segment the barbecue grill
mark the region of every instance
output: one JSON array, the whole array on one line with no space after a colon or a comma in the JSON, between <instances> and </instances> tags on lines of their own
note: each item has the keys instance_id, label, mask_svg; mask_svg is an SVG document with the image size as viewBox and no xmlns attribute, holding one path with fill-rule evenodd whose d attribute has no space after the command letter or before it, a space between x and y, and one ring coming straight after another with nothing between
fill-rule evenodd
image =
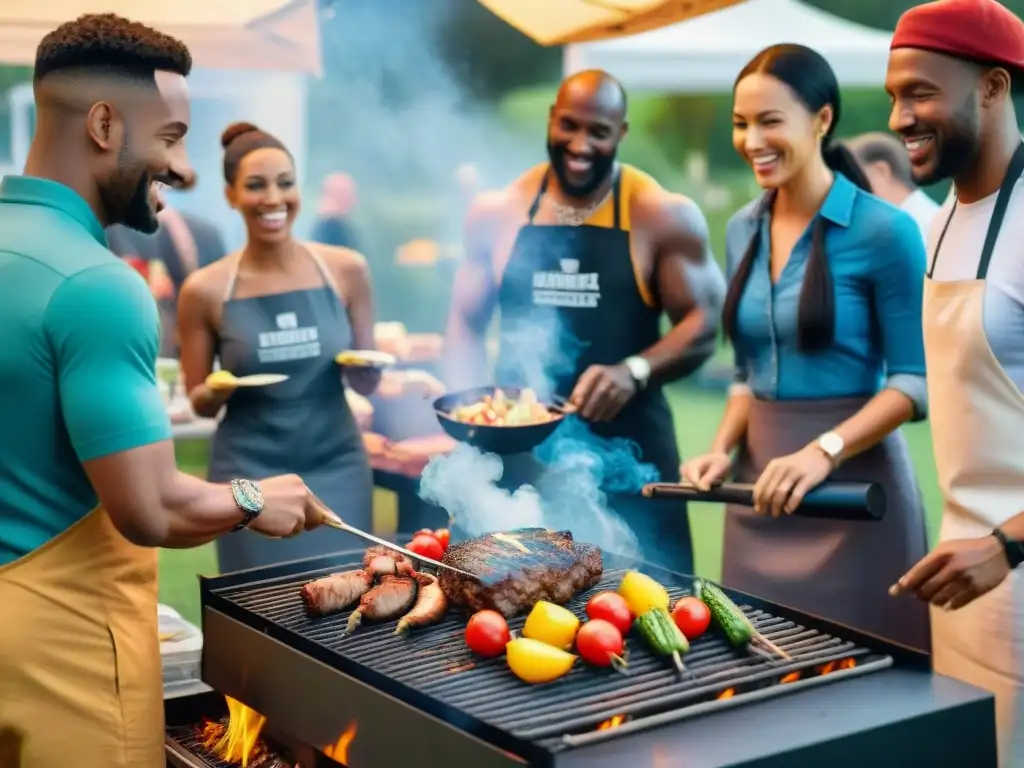
<instances>
[{"instance_id":1,"label":"barbecue grill","mask_svg":"<svg viewBox=\"0 0 1024 768\"><path fill-rule=\"evenodd\" d=\"M669 662L649 654L632 634L628 640L629 674L588 668L580 661L564 679L545 686L529 686L514 677L502 659L477 659L463 646L464 617L452 611L442 623L404 637L393 636L395 622L363 626L353 636L342 636L349 612L314 619L306 616L298 593L302 584L334 572L360 567L361 549L201 580L204 637L203 680L220 693L233 697L266 716L269 727L295 744L323 751L348 733L345 763L349 768L378 768L413 759L419 767L588 766L742 766L777 767L934 764L995 767L994 705L989 694L931 673L926 655L747 595L727 590L758 629L792 658L771 660L731 649L719 633L710 632L695 642L685 659L690 675L681 679ZM636 567L663 582L675 599L692 584L692 578L605 554L605 573L599 585L577 596L568 606L582 617L587 598L596 591L615 588L626 568ZM168 709L169 749L202 754L189 739L196 714L173 717ZM522 628L521 619L509 623L514 631Z\"/></svg>"}]
</instances>

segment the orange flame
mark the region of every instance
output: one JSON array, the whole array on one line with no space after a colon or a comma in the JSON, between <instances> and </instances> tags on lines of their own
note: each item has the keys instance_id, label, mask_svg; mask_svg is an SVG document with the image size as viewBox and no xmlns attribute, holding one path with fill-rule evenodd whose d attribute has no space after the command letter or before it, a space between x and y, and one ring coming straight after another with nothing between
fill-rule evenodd
<instances>
[{"instance_id":1,"label":"orange flame","mask_svg":"<svg viewBox=\"0 0 1024 768\"><path fill-rule=\"evenodd\" d=\"M801 674L798 670L787 674L780 679L780 684L784 684L798 682L801 678Z\"/></svg>"},{"instance_id":2,"label":"orange flame","mask_svg":"<svg viewBox=\"0 0 1024 768\"><path fill-rule=\"evenodd\" d=\"M599 724L596 729L598 731L602 731L616 728L623 724L626 720L626 715L619 714Z\"/></svg>"},{"instance_id":3,"label":"orange flame","mask_svg":"<svg viewBox=\"0 0 1024 768\"><path fill-rule=\"evenodd\" d=\"M229 714L227 726L217 722L206 723L201 732L203 746L226 763L239 764L245 768L253 761L264 753L265 749L258 739L267 719L262 715L230 697L225 696Z\"/></svg>"},{"instance_id":4,"label":"orange flame","mask_svg":"<svg viewBox=\"0 0 1024 768\"><path fill-rule=\"evenodd\" d=\"M349 724L333 745L328 745L323 749L323 753L328 757L345 766L348 766L348 751L350 746L356 737L358 728L357 723L354 719Z\"/></svg>"},{"instance_id":5,"label":"orange flame","mask_svg":"<svg viewBox=\"0 0 1024 768\"><path fill-rule=\"evenodd\" d=\"M857 664L856 659L852 658L845 658L845 659L830 662L817 668L818 674L822 676L829 674L836 671L855 668Z\"/></svg>"},{"instance_id":6,"label":"orange flame","mask_svg":"<svg viewBox=\"0 0 1024 768\"><path fill-rule=\"evenodd\" d=\"M734 688L728 688L722 692L715 698L718 700L722 700L731 698L737 694Z\"/></svg>"}]
</instances>

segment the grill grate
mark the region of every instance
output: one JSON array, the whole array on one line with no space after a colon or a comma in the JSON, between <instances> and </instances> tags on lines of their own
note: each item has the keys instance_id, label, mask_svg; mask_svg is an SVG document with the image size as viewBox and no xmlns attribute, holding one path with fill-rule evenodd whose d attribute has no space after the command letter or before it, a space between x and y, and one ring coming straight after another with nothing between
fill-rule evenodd
<instances>
[{"instance_id":1,"label":"grill grate","mask_svg":"<svg viewBox=\"0 0 1024 768\"><path fill-rule=\"evenodd\" d=\"M239 764L226 762L213 755L203 744L197 733L197 726L192 725L184 726L171 726L166 729L167 736L183 749L187 751L194 760L205 768L239 768ZM290 768L290 763L272 753L259 758L249 760L249 768Z\"/></svg>"},{"instance_id":2,"label":"grill grate","mask_svg":"<svg viewBox=\"0 0 1024 768\"><path fill-rule=\"evenodd\" d=\"M730 688L736 705L746 697L762 698L765 692L756 690L778 685L782 679L805 678L820 675L826 666L851 658L860 666L891 660L855 643L748 606L740 606L758 630L790 655L792 660L771 660L734 650L718 632L712 631L695 641L684 660L691 675L680 679L670 661L651 655L635 635L627 637L628 674L591 668L579 661L567 676L554 684L536 687L520 682L507 668L504 658L480 660L463 645L464 618L453 611L441 624L416 631L409 637L393 637L396 622L365 624L351 636L343 636L350 610L318 619L306 616L299 594L301 584L360 564L311 571L284 579L216 590L220 596L263 620L284 628L516 737L555 752L572 745L574 735L588 734L612 719L636 722L670 710L679 710L716 699ZM585 602L596 592L616 588L625 570L607 570L597 586L575 597L566 607L585 620ZM508 622L512 631L521 631L525 616ZM673 602L686 591L666 584ZM840 679L853 670L840 670L828 675L829 680Z\"/></svg>"}]
</instances>

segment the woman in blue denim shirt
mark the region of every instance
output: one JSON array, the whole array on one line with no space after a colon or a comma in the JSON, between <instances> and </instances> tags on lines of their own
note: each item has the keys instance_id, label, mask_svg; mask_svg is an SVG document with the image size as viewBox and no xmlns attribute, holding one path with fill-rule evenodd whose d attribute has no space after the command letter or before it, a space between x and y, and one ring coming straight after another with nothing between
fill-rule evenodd
<instances>
[{"instance_id":1,"label":"woman in blue denim shirt","mask_svg":"<svg viewBox=\"0 0 1024 768\"><path fill-rule=\"evenodd\" d=\"M765 194L738 212L727 225L727 254L730 282L722 323L736 350L737 378L711 451L686 463L681 472L693 484L706 489L732 471L738 481L755 482L755 508L727 508L722 581L732 587L923 650L929 646L928 611L886 597L889 585L927 552L922 503L900 424L925 418L927 409L921 315L925 255L919 231L911 216L871 195L865 177L847 150L831 142L840 114L839 88L832 69L818 53L798 45L777 45L758 54L738 76L734 94L734 147L750 164ZM790 516L805 494L825 479L880 483L886 491L887 513L881 522L822 520Z\"/></svg>"}]
</instances>

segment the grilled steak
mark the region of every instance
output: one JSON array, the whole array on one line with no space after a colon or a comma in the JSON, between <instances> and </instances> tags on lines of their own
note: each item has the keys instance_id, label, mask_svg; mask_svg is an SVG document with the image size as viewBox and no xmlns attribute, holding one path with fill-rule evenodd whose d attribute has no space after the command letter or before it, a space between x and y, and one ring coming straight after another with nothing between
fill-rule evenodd
<instances>
[{"instance_id":1,"label":"grilled steak","mask_svg":"<svg viewBox=\"0 0 1024 768\"><path fill-rule=\"evenodd\" d=\"M575 594L596 584L602 576L603 564L600 549L595 546L575 542L569 532L530 528L503 533L489 534L450 546L442 562L480 576L478 581L441 568L438 578L440 585L451 604L475 611L485 609L496 610L508 618L527 612L537 601L544 600L560 604L568 602Z\"/></svg>"}]
</instances>

